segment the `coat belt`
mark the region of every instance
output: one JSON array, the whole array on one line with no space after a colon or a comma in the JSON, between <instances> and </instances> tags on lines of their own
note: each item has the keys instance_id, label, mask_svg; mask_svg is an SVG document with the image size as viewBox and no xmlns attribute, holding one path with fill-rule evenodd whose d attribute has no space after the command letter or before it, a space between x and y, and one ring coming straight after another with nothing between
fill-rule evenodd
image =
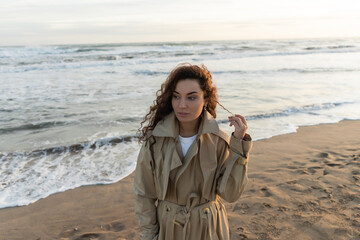
<instances>
[{"instance_id":1,"label":"coat belt","mask_svg":"<svg viewBox=\"0 0 360 240\"><path fill-rule=\"evenodd\" d=\"M175 224L182 228L183 236L183 240L185 240L189 230L190 224L190 217L193 211L202 211L204 218L206 217L207 225L209 228L211 225L211 212L215 210L212 209L221 209L222 204L220 202L220 198L218 198L214 201L210 201L205 203L199 204L197 200L190 202L193 204L189 204L189 200L187 205L179 205L165 200L161 200L158 207L164 208L165 211L172 215L173 215L172 220L172 224L170 225L170 229L166 229L167 235L174 236L174 230Z\"/></svg>"}]
</instances>

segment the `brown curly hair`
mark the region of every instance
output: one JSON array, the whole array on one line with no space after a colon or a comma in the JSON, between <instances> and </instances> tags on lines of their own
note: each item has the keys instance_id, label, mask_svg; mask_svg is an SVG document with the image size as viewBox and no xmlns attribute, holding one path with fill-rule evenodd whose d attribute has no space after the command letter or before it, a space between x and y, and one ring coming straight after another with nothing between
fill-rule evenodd
<instances>
[{"instance_id":1,"label":"brown curly hair","mask_svg":"<svg viewBox=\"0 0 360 240\"><path fill-rule=\"evenodd\" d=\"M186 63L178 65L175 69L174 68L171 72L156 94L157 97L153 104L141 123L139 130L140 134L139 138L139 142L146 141L149 136L147 136L149 132L154 129L158 122L162 120L166 115L170 114L173 110L171 102L173 93L176 87L177 83L181 80L190 79L194 79L198 81L201 89L204 91L204 97L207 102L206 110L216 119L217 90L215 86L213 86L212 80L212 76L210 72L204 65L199 66ZM142 125L147 122L149 123L145 126Z\"/></svg>"}]
</instances>

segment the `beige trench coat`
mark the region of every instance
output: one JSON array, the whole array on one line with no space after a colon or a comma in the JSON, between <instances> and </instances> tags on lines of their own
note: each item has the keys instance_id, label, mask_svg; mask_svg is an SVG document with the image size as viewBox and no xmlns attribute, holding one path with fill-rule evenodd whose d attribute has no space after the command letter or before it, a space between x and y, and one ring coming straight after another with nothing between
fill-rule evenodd
<instances>
[{"instance_id":1,"label":"beige trench coat","mask_svg":"<svg viewBox=\"0 0 360 240\"><path fill-rule=\"evenodd\" d=\"M151 134L157 142L153 146L153 155L151 152L147 141L142 146L138 158L135 173L134 187L135 197L135 211L140 223L141 239L156 239L160 240L177 239L230 239L226 210L219 197L229 202L234 202L239 198L243 191L247 182L247 170L248 154L252 147L252 141L241 140L231 136L231 138L223 131L219 127L216 121L208 112L204 110L197 138L190 147L185 157L182 155L180 143L178 137L178 122L173 112L159 122Z\"/></svg>"}]
</instances>

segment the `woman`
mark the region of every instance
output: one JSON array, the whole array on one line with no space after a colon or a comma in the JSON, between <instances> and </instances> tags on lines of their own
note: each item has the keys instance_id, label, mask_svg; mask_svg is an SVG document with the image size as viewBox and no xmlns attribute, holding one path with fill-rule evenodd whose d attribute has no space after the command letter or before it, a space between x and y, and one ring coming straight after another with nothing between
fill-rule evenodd
<instances>
[{"instance_id":1,"label":"woman","mask_svg":"<svg viewBox=\"0 0 360 240\"><path fill-rule=\"evenodd\" d=\"M215 111L217 102L216 89L212 84L212 76L205 66L187 65L179 66L172 71L157 93L157 98L141 125L148 122L146 126L141 129L140 139L143 143L138 158L134 181L135 201L135 212L140 221L141 239L197 239L230 239L226 210L219 197L229 202L234 202L239 198L247 182L247 168L248 154L252 146L251 137L246 133L247 125L245 118L239 115L229 116L230 126L235 126L230 140L228 135L220 129L215 119L216 115Z\"/></svg>"}]
</instances>

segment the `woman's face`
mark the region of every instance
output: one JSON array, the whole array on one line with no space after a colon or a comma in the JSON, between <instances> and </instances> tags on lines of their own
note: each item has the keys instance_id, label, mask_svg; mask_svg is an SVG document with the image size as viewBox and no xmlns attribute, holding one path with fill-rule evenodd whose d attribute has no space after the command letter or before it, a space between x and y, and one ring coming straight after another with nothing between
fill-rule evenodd
<instances>
[{"instance_id":1,"label":"woman's face","mask_svg":"<svg viewBox=\"0 0 360 240\"><path fill-rule=\"evenodd\" d=\"M196 121L201 114L205 102L204 98L204 94L197 80L195 79L183 79L185 80L180 80L177 84L173 93L172 100L172 106L174 110L175 114L177 118L180 122L185 123Z\"/></svg>"}]
</instances>

